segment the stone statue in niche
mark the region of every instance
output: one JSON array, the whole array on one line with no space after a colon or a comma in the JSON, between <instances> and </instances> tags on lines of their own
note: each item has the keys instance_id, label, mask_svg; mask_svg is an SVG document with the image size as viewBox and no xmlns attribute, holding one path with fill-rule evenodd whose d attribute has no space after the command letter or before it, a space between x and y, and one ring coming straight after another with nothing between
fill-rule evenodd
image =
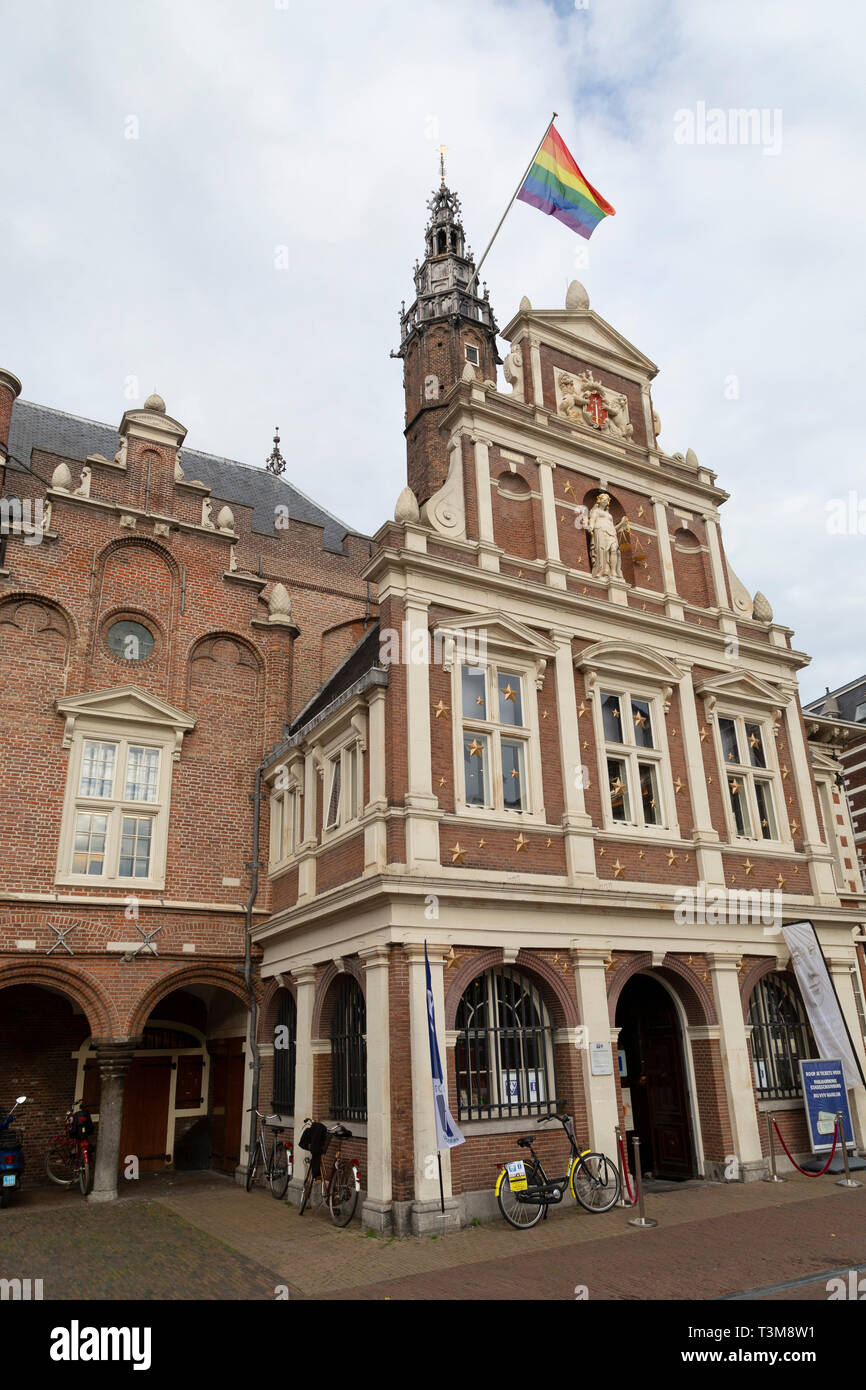
<instances>
[{"instance_id":1,"label":"stone statue in niche","mask_svg":"<svg viewBox=\"0 0 866 1390\"><path fill-rule=\"evenodd\" d=\"M512 345L511 349L504 359L503 366L503 372L506 380L511 387L515 398L523 400L524 392L523 363L521 345L517 343Z\"/></svg>"},{"instance_id":2,"label":"stone statue in niche","mask_svg":"<svg viewBox=\"0 0 866 1390\"><path fill-rule=\"evenodd\" d=\"M209 529L217 529L211 516L212 510L212 504L209 498L205 497L202 501L202 512L201 525Z\"/></svg>"},{"instance_id":3,"label":"stone statue in niche","mask_svg":"<svg viewBox=\"0 0 866 1390\"><path fill-rule=\"evenodd\" d=\"M85 464L82 468L79 483L73 495L88 498L90 497L91 479L91 469L89 465Z\"/></svg>"},{"instance_id":4,"label":"stone statue in niche","mask_svg":"<svg viewBox=\"0 0 866 1390\"><path fill-rule=\"evenodd\" d=\"M610 495L603 491L598 496L589 514L587 525L591 538L592 576L602 578L623 578L621 556L619 545L619 534L625 527L625 518L617 527L610 512Z\"/></svg>"},{"instance_id":5,"label":"stone statue in niche","mask_svg":"<svg viewBox=\"0 0 866 1390\"><path fill-rule=\"evenodd\" d=\"M120 442L120 445L114 457L114 462L119 465L126 467L128 446L128 438L124 437Z\"/></svg>"}]
</instances>

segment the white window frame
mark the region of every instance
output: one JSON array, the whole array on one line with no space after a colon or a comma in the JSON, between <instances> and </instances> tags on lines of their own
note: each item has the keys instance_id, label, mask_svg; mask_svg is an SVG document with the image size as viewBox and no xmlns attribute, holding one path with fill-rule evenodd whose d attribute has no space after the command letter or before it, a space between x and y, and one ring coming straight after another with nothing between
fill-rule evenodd
<instances>
[{"instance_id":1,"label":"white window frame","mask_svg":"<svg viewBox=\"0 0 866 1390\"><path fill-rule=\"evenodd\" d=\"M515 659L511 655L492 652L484 662L454 661L452 669L453 752L455 807L457 814L487 822L495 818L509 825L545 823L537 698L537 662ZM523 724L516 726L501 724L498 719L478 720L463 716L462 699L462 674L464 666L485 672L485 700L488 717L498 706L499 673L516 675L521 681ZM466 800L464 770L464 734L472 735L476 733L486 735L490 752L488 772L488 804L481 806L468 805ZM501 738L522 742L524 746L524 810L506 809L504 802L501 752Z\"/></svg>"},{"instance_id":2,"label":"white window frame","mask_svg":"<svg viewBox=\"0 0 866 1390\"><path fill-rule=\"evenodd\" d=\"M303 826L301 822L303 803L302 799L303 787L296 774L290 773L285 786L272 786L270 798L270 833L269 870L293 860L303 839Z\"/></svg>"},{"instance_id":3,"label":"white window frame","mask_svg":"<svg viewBox=\"0 0 866 1390\"><path fill-rule=\"evenodd\" d=\"M793 846L782 779L778 761L773 720L765 715L750 713L729 705L719 705L713 712L712 724L717 763L720 770L722 803L730 843L751 849L777 849L782 845L789 849ZM755 777L770 784L776 821L776 838L766 838L758 833L748 836L739 834L730 801L728 778L732 774L742 779L746 792L752 832L760 832L760 814L754 787ZM766 768L755 768L749 763L730 762L725 757L720 724L723 719L733 721L737 732L738 753L748 744L747 723L759 727Z\"/></svg>"},{"instance_id":4,"label":"white window frame","mask_svg":"<svg viewBox=\"0 0 866 1390\"><path fill-rule=\"evenodd\" d=\"M603 790L601 801L604 830L628 836L670 838L679 836L675 789L672 776L666 724L665 702L660 691L644 681L626 684L622 679L605 679L603 675L594 683L590 694L595 741L598 757L598 777ZM655 765L661 813L659 825L644 824L642 816L625 821L613 818L607 763L610 756L626 762L629 799L633 817L641 804L638 762L651 762ZM621 713L624 708L630 712L625 728L630 738L617 745L605 739L602 701L607 694L619 697ZM649 705L655 744L653 748L640 748L634 740L631 718L631 704L634 699Z\"/></svg>"},{"instance_id":5,"label":"white window frame","mask_svg":"<svg viewBox=\"0 0 866 1390\"><path fill-rule=\"evenodd\" d=\"M363 776L363 754L366 748L366 739L354 717L346 728L319 749L319 769L321 777L322 812L322 844L359 825L364 813ZM336 820L332 825L327 824L334 766L339 759L341 781ZM353 758L355 769L354 803L353 805L352 764Z\"/></svg>"},{"instance_id":6,"label":"white window frame","mask_svg":"<svg viewBox=\"0 0 866 1390\"><path fill-rule=\"evenodd\" d=\"M164 888L173 757L176 741L174 736L162 736L126 729L120 732L94 720L77 725L72 735L55 881L62 884L147 889ZM102 874L73 873L76 819L80 812L106 815L108 822ZM149 818L152 822L149 872L147 877L126 876L118 873L122 842L122 824L124 817ZM112 794L109 798L84 795L80 790L85 745L91 742L111 744L116 748ZM127 800L124 794L128 754L131 747L153 748L160 753L156 800L152 801Z\"/></svg>"}]
</instances>

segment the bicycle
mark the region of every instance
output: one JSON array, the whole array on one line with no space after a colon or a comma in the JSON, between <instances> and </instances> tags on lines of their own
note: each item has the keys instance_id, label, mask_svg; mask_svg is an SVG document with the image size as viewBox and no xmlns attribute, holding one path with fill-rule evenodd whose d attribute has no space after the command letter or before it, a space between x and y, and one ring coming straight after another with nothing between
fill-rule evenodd
<instances>
[{"instance_id":1,"label":"bicycle","mask_svg":"<svg viewBox=\"0 0 866 1390\"><path fill-rule=\"evenodd\" d=\"M83 1100L77 1100L65 1115L66 1130L52 1140L46 1155L45 1164L47 1176L58 1185L69 1188L77 1179L82 1195L87 1196L91 1190L93 1182L93 1172L92 1161L95 1154L95 1146L90 1139L93 1129L93 1124L88 1107L84 1105Z\"/></svg>"},{"instance_id":2,"label":"bicycle","mask_svg":"<svg viewBox=\"0 0 866 1390\"><path fill-rule=\"evenodd\" d=\"M246 1113L255 1113L262 1126L258 1129L256 1141L250 1154L247 1170L245 1186L248 1193L256 1182L258 1168L261 1163L272 1195L277 1201L284 1197L288 1187L291 1163L291 1149L286 1141L278 1137L283 1131L283 1126L276 1126L269 1154L264 1141L264 1126L279 1119L278 1115L265 1116L254 1107L250 1107Z\"/></svg>"},{"instance_id":3,"label":"bicycle","mask_svg":"<svg viewBox=\"0 0 866 1390\"><path fill-rule=\"evenodd\" d=\"M307 1168L299 1205L299 1215L303 1215L307 1206L318 1207L327 1199L332 1220L337 1227L346 1227L354 1215L361 1183L359 1165L355 1162L344 1166L340 1146L335 1151L330 1175L326 1178L321 1172L321 1164L333 1138L341 1140L352 1137L352 1133L340 1123L328 1129L328 1138L319 1156L320 1176L314 1176L314 1155L310 1154L306 1160ZM305 1128L312 1122L306 1119Z\"/></svg>"},{"instance_id":4,"label":"bicycle","mask_svg":"<svg viewBox=\"0 0 866 1390\"><path fill-rule=\"evenodd\" d=\"M496 1182L495 1193L501 1213L509 1224L519 1229L529 1229L547 1217L549 1207L562 1201L567 1187L581 1207L595 1215L613 1209L620 1196L621 1184L617 1166L603 1154L577 1150L573 1118L566 1114L554 1114L538 1119L539 1125L553 1119L562 1124L571 1146L571 1156L568 1172L561 1177L550 1179L533 1147L531 1135L517 1140L518 1146L529 1150L530 1158L515 1161L502 1167Z\"/></svg>"}]
</instances>

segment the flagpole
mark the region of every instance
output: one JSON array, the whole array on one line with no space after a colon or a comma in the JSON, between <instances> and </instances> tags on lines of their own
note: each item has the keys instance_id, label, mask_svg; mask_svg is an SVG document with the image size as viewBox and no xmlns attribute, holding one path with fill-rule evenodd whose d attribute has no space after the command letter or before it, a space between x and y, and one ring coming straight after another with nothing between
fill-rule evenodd
<instances>
[{"instance_id":1,"label":"flagpole","mask_svg":"<svg viewBox=\"0 0 866 1390\"><path fill-rule=\"evenodd\" d=\"M554 111L546 129L533 154L491 238L486 247L466 288L466 294L470 293L476 281L482 266L524 182L558 114Z\"/></svg>"}]
</instances>

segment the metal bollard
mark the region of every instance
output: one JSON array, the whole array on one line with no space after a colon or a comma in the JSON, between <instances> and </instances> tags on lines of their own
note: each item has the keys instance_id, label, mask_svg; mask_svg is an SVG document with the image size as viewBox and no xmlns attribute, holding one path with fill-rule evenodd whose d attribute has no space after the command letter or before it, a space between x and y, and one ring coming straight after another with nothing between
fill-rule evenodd
<instances>
[{"instance_id":1,"label":"metal bollard","mask_svg":"<svg viewBox=\"0 0 866 1390\"><path fill-rule=\"evenodd\" d=\"M778 1176L776 1170L776 1160L773 1131L773 1115L768 1112L767 1117L768 1138L770 1165L770 1173L764 1176L763 1181L775 1183L781 1183L786 1181L786 1179Z\"/></svg>"},{"instance_id":2,"label":"metal bollard","mask_svg":"<svg viewBox=\"0 0 866 1390\"><path fill-rule=\"evenodd\" d=\"M640 1156L640 1139L636 1133L633 1138L635 1163L635 1179L637 1190L638 1205L639 1213L638 1217L629 1219L628 1224L637 1227L645 1228L658 1226L658 1221L645 1217L644 1196Z\"/></svg>"},{"instance_id":3,"label":"metal bollard","mask_svg":"<svg viewBox=\"0 0 866 1390\"><path fill-rule=\"evenodd\" d=\"M843 1121L843 1112L837 1112L836 1118L840 1133L842 1146L845 1176L836 1181L836 1185L852 1188L857 1188L862 1186L861 1182L850 1179L850 1173L848 1149L845 1140L845 1135Z\"/></svg>"},{"instance_id":4,"label":"metal bollard","mask_svg":"<svg viewBox=\"0 0 866 1390\"><path fill-rule=\"evenodd\" d=\"M615 1125L615 1137L617 1161L617 1168L620 1185L620 1198L618 1204L621 1207L627 1207L631 1205L627 1196L622 1162L621 1129L619 1125Z\"/></svg>"}]
</instances>

